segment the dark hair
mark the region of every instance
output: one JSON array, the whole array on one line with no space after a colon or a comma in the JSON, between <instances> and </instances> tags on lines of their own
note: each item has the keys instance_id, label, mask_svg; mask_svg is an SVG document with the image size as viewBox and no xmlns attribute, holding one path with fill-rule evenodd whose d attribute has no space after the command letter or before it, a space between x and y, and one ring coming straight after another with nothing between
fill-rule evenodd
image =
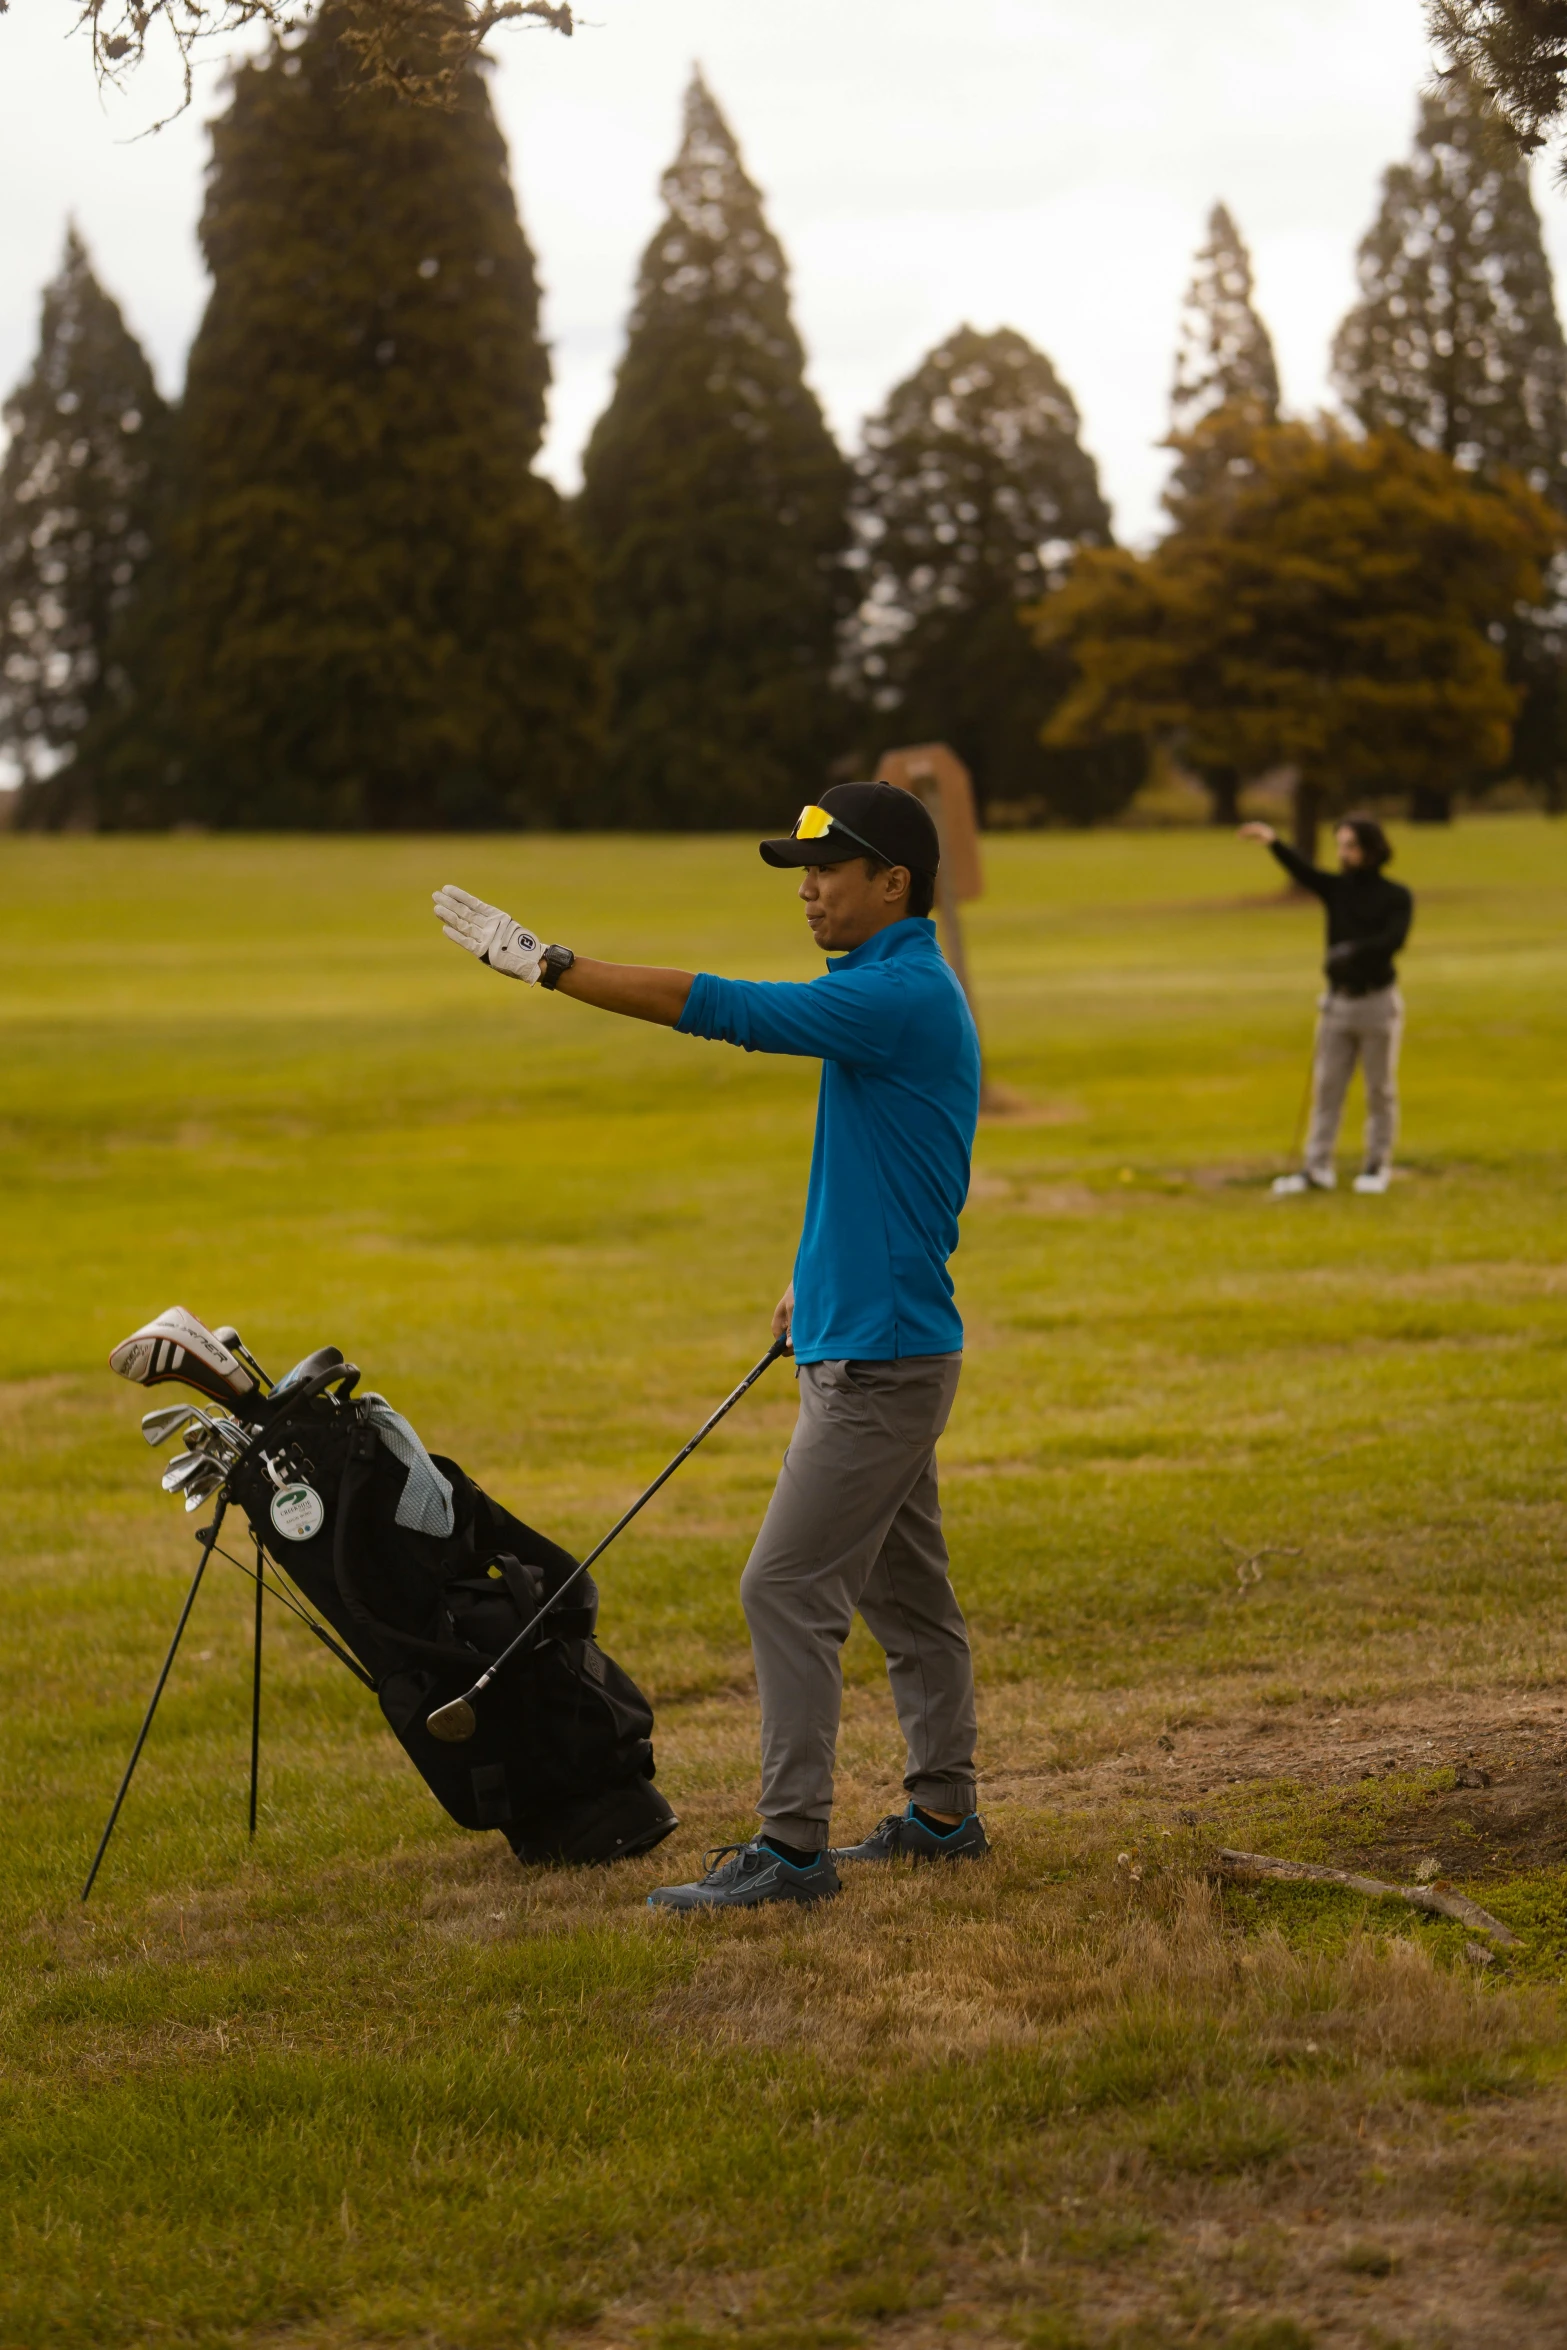
<instances>
[{"instance_id":1,"label":"dark hair","mask_svg":"<svg viewBox=\"0 0 1567 2350\"><path fill-rule=\"evenodd\" d=\"M927 917L931 914L935 900L936 878L934 873L925 873L907 867L910 874L908 897L908 912L914 916ZM893 869L890 861L868 856L862 860L868 875Z\"/></svg>"},{"instance_id":2,"label":"dark hair","mask_svg":"<svg viewBox=\"0 0 1567 2350\"><path fill-rule=\"evenodd\" d=\"M1360 814L1350 814L1337 819L1335 831L1347 829L1353 833L1361 848L1364 864L1373 870L1379 870L1391 860L1394 852L1382 826L1375 818Z\"/></svg>"}]
</instances>

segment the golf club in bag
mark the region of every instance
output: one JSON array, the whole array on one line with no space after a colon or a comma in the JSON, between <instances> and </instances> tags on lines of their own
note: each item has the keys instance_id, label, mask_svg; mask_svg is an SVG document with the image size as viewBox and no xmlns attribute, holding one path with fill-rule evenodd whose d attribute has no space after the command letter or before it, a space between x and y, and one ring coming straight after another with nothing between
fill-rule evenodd
<instances>
[{"instance_id":1,"label":"golf club in bag","mask_svg":"<svg viewBox=\"0 0 1567 2350\"><path fill-rule=\"evenodd\" d=\"M88 1898L122 1807L213 1551L255 1578L249 1829L255 1834L264 1594L287 1606L378 1699L388 1723L432 1792L461 1826L502 1831L521 1861L605 1862L651 1848L679 1823L653 1779L652 1710L636 1684L595 1643L598 1592L587 1569L788 1345L781 1337L581 1563L486 1496L453 1460L428 1454L412 1427L378 1395L355 1395L361 1373L334 1347L318 1349L273 1386L231 1327L214 1331L174 1307L115 1348L110 1365L140 1385L181 1381L207 1400L148 1412L142 1433L155 1446L178 1434L184 1446L161 1480L192 1511L213 1502L195 1575L82 1892ZM255 1550L254 1570L217 1545L229 1509L243 1512Z\"/></svg>"}]
</instances>

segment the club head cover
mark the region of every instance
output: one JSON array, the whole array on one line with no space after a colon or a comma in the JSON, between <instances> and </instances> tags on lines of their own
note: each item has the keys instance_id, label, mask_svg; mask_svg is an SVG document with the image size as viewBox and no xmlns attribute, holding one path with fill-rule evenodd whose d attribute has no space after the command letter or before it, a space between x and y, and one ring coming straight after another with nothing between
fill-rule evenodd
<instances>
[{"instance_id":1,"label":"club head cover","mask_svg":"<svg viewBox=\"0 0 1567 2350\"><path fill-rule=\"evenodd\" d=\"M258 1385L250 1371L188 1310L178 1306L166 1310L118 1345L109 1356L110 1367L126 1379L146 1387L178 1380L211 1399L225 1404L253 1393Z\"/></svg>"}]
</instances>

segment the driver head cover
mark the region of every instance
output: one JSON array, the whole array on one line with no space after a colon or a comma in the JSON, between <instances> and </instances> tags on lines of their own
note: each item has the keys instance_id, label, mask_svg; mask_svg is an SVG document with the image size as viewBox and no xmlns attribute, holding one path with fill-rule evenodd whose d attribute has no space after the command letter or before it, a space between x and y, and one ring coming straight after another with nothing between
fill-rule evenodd
<instances>
[{"instance_id":1,"label":"driver head cover","mask_svg":"<svg viewBox=\"0 0 1567 2350\"><path fill-rule=\"evenodd\" d=\"M148 1386L175 1380L186 1384L222 1403L251 1393L257 1385L252 1375L203 1323L181 1306L169 1308L118 1345L109 1358L112 1369L132 1382Z\"/></svg>"}]
</instances>

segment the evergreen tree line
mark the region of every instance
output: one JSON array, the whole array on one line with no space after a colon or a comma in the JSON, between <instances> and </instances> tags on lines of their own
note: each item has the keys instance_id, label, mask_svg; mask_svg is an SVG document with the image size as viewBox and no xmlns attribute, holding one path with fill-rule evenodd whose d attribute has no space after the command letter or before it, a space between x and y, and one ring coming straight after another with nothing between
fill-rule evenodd
<instances>
[{"instance_id":1,"label":"evergreen tree line","mask_svg":"<svg viewBox=\"0 0 1567 2350\"><path fill-rule=\"evenodd\" d=\"M1510 768L1560 798L1567 767L1567 603L1555 575L1567 499L1567 357L1525 165L1461 75L1424 99L1413 159L1389 172L1333 367L1351 429L1281 422L1278 372L1236 223L1216 206L1183 310L1171 398L1170 531L1148 558L1120 551L1073 400L1048 358L1015 331L955 330L887 397L851 459L837 448L806 378L783 253L713 95L694 77L660 224L641 261L620 369L568 504L535 471L549 381L536 278L481 70L465 68L450 109L415 107L363 82L333 5L239 73L215 136L201 236L213 290L172 410L74 231L44 302L39 357L5 410L10 439L0 482L0 744L24 775L19 820L45 826L717 828L772 823L894 741L951 740L992 815L1088 824L1125 807L1162 740L1206 777L1220 818L1258 768L1293 759L1323 808L1348 791L1402 790L1435 815L1453 790Z\"/></svg>"}]
</instances>

